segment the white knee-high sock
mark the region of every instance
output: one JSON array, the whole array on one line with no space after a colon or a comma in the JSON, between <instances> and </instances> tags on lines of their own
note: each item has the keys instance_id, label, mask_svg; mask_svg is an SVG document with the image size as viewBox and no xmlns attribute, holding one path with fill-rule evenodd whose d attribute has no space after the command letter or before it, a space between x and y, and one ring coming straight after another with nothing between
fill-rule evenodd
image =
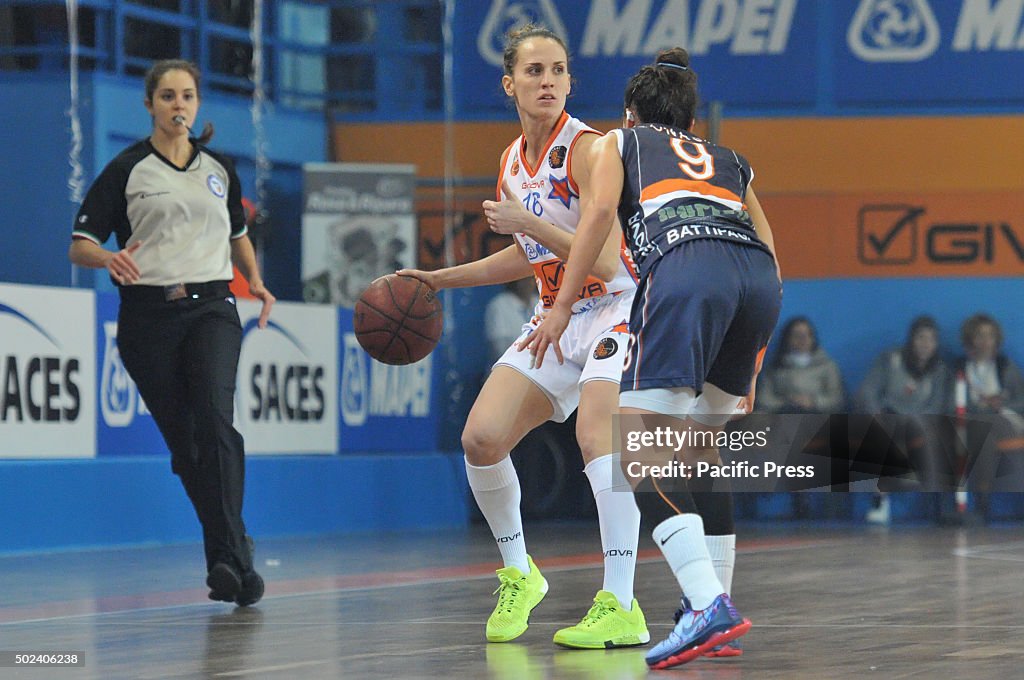
<instances>
[{"instance_id":1,"label":"white knee-high sock","mask_svg":"<svg viewBox=\"0 0 1024 680\"><path fill-rule=\"evenodd\" d=\"M736 534L729 535L705 536L705 540L712 562L715 573L724 588L724 592L731 594L731 588L735 562L736 548Z\"/></svg>"},{"instance_id":2,"label":"white knee-high sock","mask_svg":"<svg viewBox=\"0 0 1024 680\"><path fill-rule=\"evenodd\" d=\"M639 530L641 518L631 488L624 478L616 485L614 479L615 466L618 462L618 454L609 454L592 460L584 469L592 487L597 507L604 560L604 573L603 590L613 593L626 611L631 610Z\"/></svg>"},{"instance_id":3,"label":"white knee-high sock","mask_svg":"<svg viewBox=\"0 0 1024 680\"><path fill-rule=\"evenodd\" d=\"M521 491L518 477L510 457L506 456L498 464L487 466L474 466L466 460L465 464L468 480L475 499L494 536L501 554L505 567L516 566L524 575L530 572L525 545L520 507Z\"/></svg>"},{"instance_id":4,"label":"white knee-high sock","mask_svg":"<svg viewBox=\"0 0 1024 680\"><path fill-rule=\"evenodd\" d=\"M708 608L717 596L726 592L715 573L705 541L702 518L693 512L674 516L659 523L653 531L653 538L663 553L681 588L685 593L695 611Z\"/></svg>"}]
</instances>

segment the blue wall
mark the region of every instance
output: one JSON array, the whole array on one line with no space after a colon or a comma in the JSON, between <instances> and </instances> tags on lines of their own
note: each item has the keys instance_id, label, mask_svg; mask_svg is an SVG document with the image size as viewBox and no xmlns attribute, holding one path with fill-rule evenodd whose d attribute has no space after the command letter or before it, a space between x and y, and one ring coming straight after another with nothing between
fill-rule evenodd
<instances>
[{"instance_id":1,"label":"blue wall","mask_svg":"<svg viewBox=\"0 0 1024 680\"><path fill-rule=\"evenodd\" d=\"M4 134L4 153L0 155L0 232L4 245L4 253L0 261L0 281L36 284L69 285L71 281L71 266L66 256L74 208L68 197L70 126L65 114L69 101L67 76L45 74L0 74L0 98L8 102L5 126L10 134ZM86 163L90 163L91 148L83 151ZM88 137L89 124L83 120L83 128Z\"/></svg>"},{"instance_id":2,"label":"blue wall","mask_svg":"<svg viewBox=\"0 0 1024 680\"><path fill-rule=\"evenodd\" d=\"M461 455L425 453L395 456L248 457L244 517L249 531L258 538L264 537L394 529L438 529L464 526L468 518L467 493ZM192 542L201 540L200 526L177 478L171 473L168 456L70 461L2 461L0 470L0 554L9 552L152 543Z\"/></svg>"},{"instance_id":3,"label":"blue wall","mask_svg":"<svg viewBox=\"0 0 1024 680\"><path fill-rule=\"evenodd\" d=\"M43 73L21 74L0 73L0 94L10 107L10 144L0 163L0 203L4 211L0 232L10 250L0 261L0 281L65 286L74 284L106 290L111 285L105 276L80 269L77 282L72 280L72 268L66 256L71 224L77 206L71 202L67 183L69 176L70 120L66 113L70 106L67 75ZM267 283L279 298L300 300L300 228L301 164L326 160L326 123L320 114L270 110L264 115L268 155L273 165L267 184L266 206L271 214L265 265ZM82 160L87 185L122 148L150 133L150 119L143 106L142 81L126 81L103 74L85 73L81 78L80 111L84 141ZM254 133L247 101L212 93L204 97L199 120L214 122L216 132L211 146L235 158L245 195L256 200Z\"/></svg>"},{"instance_id":4,"label":"blue wall","mask_svg":"<svg viewBox=\"0 0 1024 680\"><path fill-rule=\"evenodd\" d=\"M878 352L903 343L910 322L916 315L929 314L936 318L941 328L942 350L950 355L960 355L959 329L961 322L973 313L984 311L993 315L1003 326L1006 352L1019 366L1024 366L1024 311L1020 308L1024 295L1024 278L961 279L934 279L820 280L798 280L785 283L781 326L788 317L807 314L818 328L820 343L840 365L849 391L857 389Z\"/></svg>"}]
</instances>

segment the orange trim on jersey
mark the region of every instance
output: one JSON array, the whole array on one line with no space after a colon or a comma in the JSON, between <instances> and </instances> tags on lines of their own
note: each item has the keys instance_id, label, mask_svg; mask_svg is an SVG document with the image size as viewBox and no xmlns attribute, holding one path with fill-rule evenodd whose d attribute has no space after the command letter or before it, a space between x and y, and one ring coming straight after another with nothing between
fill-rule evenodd
<instances>
[{"instance_id":1,"label":"orange trim on jersey","mask_svg":"<svg viewBox=\"0 0 1024 680\"><path fill-rule=\"evenodd\" d=\"M644 202L665 194L677 191L687 191L712 196L742 204L742 199L736 194L726 189L711 184L705 181L696 181L677 179L666 179L655 183L642 190L640 201Z\"/></svg>"},{"instance_id":2,"label":"orange trim on jersey","mask_svg":"<svg viewBox=\"0 0 1024 680\"><path fill-rule=\"evenodd\" d=\"M569 119L569 114L564 110L550 135L538 158L538 167L535 169L531 167L527 159L525 145L526 143L525 134L521 136L520 143L520 159L522 164L528 175L531 179L535 176L547 155L555 139L560 133L565 124Z\"/></svg>"},{"instance_id":3,"label":"orange trim on jersey","mask_svg":"<svg viewBox=\"0 0 1024 680\"><path fill-rule=\"evenodd\" d=\"M647 321L647 307L649 303L649 296L651 288L653 284L653 271L648 276L647 284L644 290L644 303L641 312L641 319L640 328L636 334L636 340L635 344L637 351L635 363L633 387L634 390L640 390L639 385L641 364L643 357L643 331Z\"/></svg>"},{"instance_id":4,"label":"orange trim on jersey","mask_svg":"<svg viewBox=\"0 0 1024 680\"><path fill-rule=\"evenodd\" d=\"M755 368L754 373L756 378L762 370L763 364L767 349L767 345L766 345L760 349L756 357L755 364Z\"/></svg>"},{"instance_id":5,"label":"orange trim on jersey","mask_svg":"<svg viewBox=\"0 0 1024 680\"><path fill-rule=\"evenodd\" d=\"M501 191L501 185L506 172L506 165L511 152L515 145L515 140L506 147L506 148L502 153L499 168L495 191L496 201L500 202L502 200Z\"/></svg>"},{"instance_id":6,"label":"orange trim on jersey","mask_svg":"<svg viewBox=\"0 0 1024 680\"><path fill-rule=\"evenodd\" d=\"M572 170L573 151L576 143L584 134L596 134L601 135L595 130L581 130L573 139L570 144L567 156L566 168L567 176L570 186L577 195L580 193L579 188L573 177Z\"/></svg>"},{"instance_id":7,"label":"orange trim on jersey","mask_svg":"<svg viewBox=\"0 0 1024 680\"><path fill-rule=\"evenodd\" d=\"M622 236L620 247L620 259L632 279L635 284L639 284L639 279L634 261L624 235Z\"/></svg>"},{"instance_id":8,"label":"orange trim on jersey","mask_svg":"<svg viewBox=\"0 0 1024 680\"><path fill-rule=\"evenodd\" d=\"M629 326L628 322L621 322L612 328L610 332L619 333L629 333Z\"/></svg>"},{"instance_id":9,"label":"orange trim on jersey","mask_svg":"<svg viewBox=\"0 0 1024 680\"><path fill-rule=\"evenodd\" d=\"M656 490L663 501L671 507L676 514L683 514L681 510L674 505L665 494L658 485L657 478L653 477L650 477Z\"/></svg>"},{"instance_id":10,"label":"orange trim on jersey","mask_svg":"<svg viewBox=\"0 0 1024 680\"><path fill-rule=\"evenodd\" d=\"M550 309L553 305L564 278L565 263L558 258L531 264L535 276L540 283L540 299L545 309ZM584 299L606 295L608 291L606 283L593 275L589 275L572 303Z\"/></svg>"}]
</instances>

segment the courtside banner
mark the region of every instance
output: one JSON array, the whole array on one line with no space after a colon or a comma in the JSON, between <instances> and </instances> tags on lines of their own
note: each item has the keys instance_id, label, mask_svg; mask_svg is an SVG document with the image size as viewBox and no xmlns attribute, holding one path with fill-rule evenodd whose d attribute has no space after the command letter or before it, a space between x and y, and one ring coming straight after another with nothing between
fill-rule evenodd
<instances>
[{"instance_id":1,"label":"courtside banner","mask_svg":"<svg viewBox=\"0 0 1024 680\"><path fill-rule=\"evenodd\" d=\"M340 417L340 448L342 452L433 451L437 449L439 428L438 385L441 378L439 367L441 360L436 351L417 363L403 366L394 366L383 364L369 357L359 344L353 331L351 310L340 309L338 313L339 360L340 372L338 405Z\"/></svg>"},{"instance_id":2,"label":"courtside banner","mask_svg":"<svg viewBox=\"0 0 1024 680\"><path fill-rule=\"evenodd\" d=\"M95 375L94 299L91 291L7 284L0 284L0 436L0 458L91 458L96 455L95 390Z\"/></svg>"},{"instance_id":3,"label":"courtside banner","mask_svg":"<svg viewBox=\"0 0 1024 680\"><path fill-rule=\"evenodd\" d=\"M1017 192L950 192L940 193L773 195L760 197L771 222L779 254L799 252L799 257L783 257L783 273L786 278L980 277L1015 276L1024 270L1024 194Z\"/></svg>"},{"instance_id":4,"label":"courtside banner","mask_svg":"<svg viewBox=\"0 0 1024 680\"><path fill-rule=\"evenodd\" d=\"M541 22L566 39L571 55L571 72L576 82L567 105L570 111L614 109L620 107L626 82L642 65L650 63L658 50L679 45L689 49L700 77L701 99L721 101L729 106L768 106L808 108L816 101L818 24L822 3L800 0L456 0L454 40L454 77L456 105L460 114L507 112L509 104L499 85L502 72L503 36L510 27L529 19Z\"/></svg>"},{"instance_id":5,"label":"courtside banner","mask_svg":"<svg viewBox=\"0 0 1024 680\"><path fill-rule=\"evenodd\" d=\"M838 105L881 105L909 107L925 105L971 109L987 106L1020 106L1024 101L1024 4L1019 0L843 0L836 3L835 26L830 44L834 46L835 76L832 80ZM820 3L801 2L803 6Z\"/></svg>"},{"instance_id":6,"label":"courtside banner","mask_svg":"<svg viewBox=\"0 0 1024 680\"><path fill-rule=\"evenodd\" d=\"M96 292L96 340L98 376L97 385L97 453L101 456L170 455L154 420L122 362L117 343L119 297L117 293Z\"/></svg>"},{"instance_id":7,"label":"courtside banner","mask_svg":"<svg viewBox=\"0 0 1024 680\"><path fill-rule=\"evenodd\" d=\"M235 416L236 425L244 437L247 454L333 454L337 452L338 430L337 403L337 309L333 306L279 302L275 304L267 327L259 330L257 323L261 307L258 301L238 300L238 309L243 331L242 345L238 371Z\"/></svg>"}]
</instances>

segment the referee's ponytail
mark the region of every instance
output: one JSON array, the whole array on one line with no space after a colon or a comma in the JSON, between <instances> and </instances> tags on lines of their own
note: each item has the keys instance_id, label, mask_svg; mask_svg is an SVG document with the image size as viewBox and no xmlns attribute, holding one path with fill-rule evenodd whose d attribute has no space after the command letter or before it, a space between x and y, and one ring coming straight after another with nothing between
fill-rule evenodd
<instances>
[{"instance_id":1,"label":"referee's ponytail","mask_svg":"<svg viewBox=\"0 0 1024 680\"><path fill-rule=\"evenodd\" d=\"M195 81L197 97L201 97L201 73L197 65L190 61L179 59L166 59L154 62L146 74L144 79L145 97L148 102L152 102L159 81L168 71L179 70L187 72ZM200 144L207 145L214 133L214 128L211 122L205 122L201 133L195 140Z\"/></svg>"}]
</instances>

